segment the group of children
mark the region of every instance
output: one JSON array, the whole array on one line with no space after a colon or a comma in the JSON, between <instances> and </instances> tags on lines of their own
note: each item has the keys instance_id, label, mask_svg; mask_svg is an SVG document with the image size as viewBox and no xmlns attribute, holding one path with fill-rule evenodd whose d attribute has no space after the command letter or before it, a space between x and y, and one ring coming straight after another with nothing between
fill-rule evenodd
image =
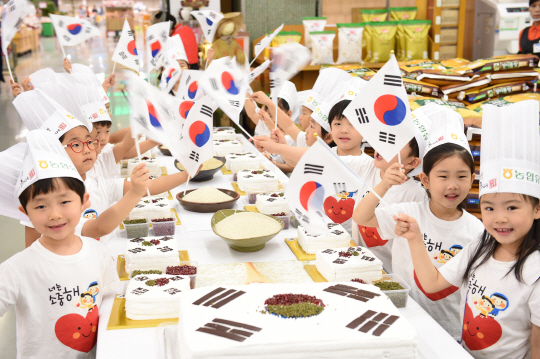
<instances>
[{"instance_id":1,"label":"group of children","mask_svg":"<svg viewBox=\"0 0 540 359\"><path fill-rule=\"evenodd\" d=\"M339 69L323 69L312 90L298 94L292 82L286 82L278 96L277 104L261 91L246 96L245 109L248 116L256 125L254 144L285 172L291 172L306 151L320 137L365 182L350 197L337 196L324 200L325 215L351 233L356 242L369 248L381 260L387 272L399 274L412 288L410 295L454 338L459 341L477 358L540 358L540 317L535 309L540 305L540 138L538 128L538 102L528 101L501 108L487 105L484 111L483 146L480 185L480 201L483 223L462 208L475 178L475 165L464 131L462 118L453 111L437 105L428 105L413 112L416 134L394 159L387 161L376 151L372 158L362 151L362 136L344 112L366 83ZM64 61L65 74L46 69L33 74L19 85L12 82L13 103L29 130L26 143L20 143L0 153L4 184L0 189L0 214L19 219L24 226L27 248L0 265L0 315L4 315L10 305L16 305L18 357L49 357L53 353L65 353L65 357L84 357L95 352L99 309L103 295L119 283L112 259L103 245L112 232L147 193L156 194L175 188L189 179L186 171L151 180L143 163L134 168L130 182L118 178L121 159L136 157L137 150L129 129L118 131L111 138L107 91L116 82L113 74L100 84L89 67ZM142 141L140 146L143 153L156 145L152 141ZM186 68L187 59L177 58L180 68Z\"/></svg>"}]
</instances>

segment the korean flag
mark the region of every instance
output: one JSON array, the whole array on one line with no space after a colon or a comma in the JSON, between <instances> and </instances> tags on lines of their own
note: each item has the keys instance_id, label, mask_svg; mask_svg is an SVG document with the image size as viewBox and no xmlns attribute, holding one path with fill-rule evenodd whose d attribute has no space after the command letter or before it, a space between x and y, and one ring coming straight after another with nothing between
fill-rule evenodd
<instances>
[{"instance_id":1,"label":"korean flag","mask_svg":"<svg viewBox=\"0 0 540 359\"><path fill-rule=\"evenodd\" d=\"M271 95L276 100L283 84L294 76L310 63L311 59L311 51L306 47L297 43L291 43L275 48L271 48L271 53L272 63L270 67L270 72L269 76Z\"/></svg>"},{"instance_id":2,"label":"korean flag","mask_svg":"<svg viewBox=\"0 0 540 359\"><path fill-rule=\"evenodd\" d=\"M28 0L11 0L6 3L2 10L1 32L2 52L7 55L7 48L11 41L18 31L23 21L28 15L35 14L35 8Z\"/></svg>"},{"instance_id":3,"label":"korean flag","mask_svg":"<svg viewBox=\"0 0 540 359\"><path fill-rule=\"evenodd\" d=\"M387 161L391 161L398 153L414 136L415 132L411 117L407 94L402 81L400 69L393 53L390 59L367 83L345 110L344 114L370 145Z\"/></svg>"},{"instance_id":4,"label":"korean flag","mask_svg":"<svg viewBox=\"0 0 540 359\"><path fill-rule=\"evenodd\" d=\"M130 28L129 24L127 20L125 20L123 27L122 33L119 40L112 58L112 62L116 62L128 68L132 69L136 72L139 72L139 59L134 37L133 32Z\"/></svg>"},{"instance_id":5,"label":"korean flag","mask_svg":"<svg viewBox=\"0 0 540 359\"><path fill-rule=\"evenodd\" d=\"M271 44L271 42L278 33L283 29L284 25L283 23L282 25L277 28L273 33L266 36L258 43L255 45L254 50L253 58L257 58L262 51Z\"/></svg>"},{"instance_id":6,"label":"korean flag","mask_svg":"<svg viewBox=\"0 0 540 359\"><path fill-rule=\"evenodd\" d=\"M181 98L184 100L196 101L202 97L205 93L200 89L199 82L200 78L203 76L204 72L197 70L183 70L182 75L176 96Z\"/></svg>"},{"instance_id":7,"label":"korean flag","mask_svg":"<svg viewBox=\"0 0 540 359\"><path fill-rule=\"evenodd\" d=\"M227 57L225 57L215 60L213 60L201 78L198 83L199 87L209 96L215 101L219 108L221 108L229 118L238 124L240 111L242 111L248 85L246 80L247 74L244 70L238 67L235 60Z\"/></svg>"},{"instance_id":8,"label":"korean flag","mask_svg":"<svg viewBox=\"0 0 540 359\"><path fill-rule=\"evenodd\" d=\"M213 113L217 107L209 96L204 96L195 103L189 112L188 116L183 128L180 144L185 151L179 160L182 165L186 168L191 177L195 176L201 164L213 157L213 143L212 139L213 125Z\"/></svg>"},{"instance_id":9,"label":"korean flag","mask_svg":"<svg viewBox=\"0 0 540 359\"><path fill-rule=\"evenodd\" d=\"M89 21L68 16L55 15L51 14L49 16L53 24L58 40L62 46L74 46L79 44L94 36L101 36L99 29L91 24Z\"/></svg>"},{"instance_id":10,"label":"korean flag","mask_svg":"<svg viewBox=\"0 0 540 359\"><path fill-rule=\"evenodd\" d=\"M158 70L162 65L165 48L166 43L169 37L170 22L162 22L149 26L146 30L146 56L149 67L148 72L153 68Z\"/></svg>"},{"instance_id":11,"label":"korean flag","mask_svg":"<svg viewBox=\"0 0 540 359\"><path fill-rule=\"evenodd\" d=\"M318 235L330 232L328 224L334 223L326 215L324 209L324 202L327 198L343 193L357 192L363 181L318 137L316 142L306 152L296 166L290 177L286 190L286 197L290 208L298 221L310 235Z\"/></svg>"},{"instance_id":12,"label":"korean flag","mask_svg":"<svg viewBox=\"0 0 540 359\"><path fill-rule=\"evenodd\" d=\"M200 25L202 29L204 35L207 41L212 45L214 37L218 25L220 20L224 18L224 15L220 13L213 10L197 10L190 13L196 18Z\"/></svg>"}]
</instances>

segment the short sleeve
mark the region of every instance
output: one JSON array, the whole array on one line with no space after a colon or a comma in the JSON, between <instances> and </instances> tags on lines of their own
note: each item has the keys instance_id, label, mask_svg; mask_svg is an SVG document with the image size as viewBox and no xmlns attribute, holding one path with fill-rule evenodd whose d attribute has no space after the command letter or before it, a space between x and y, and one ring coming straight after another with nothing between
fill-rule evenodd
<instances>
[{"instance_id":1,"label":"short sleeve","mask_svg":"<svg viewBox=\"0 0 540 359\"><path fill-rule=\"evenodd\" d=\"M115 160L114 150L114 146L109 146L99 155L103 157L103 173L108 177L113 177L121 174L120 168L117 164Z\"/></svg>"},{"instance_id":2,"label":"short sleeve","mask_svg":"<svg viewBox=\"0 0 540 359\"><path fill-rule=\"evenodd\" d=\"M529 309L531 313L531 323L539 327L540 327L540 311L537 309L540 308L540 278L538 279L534 285L531 295L529 298L528 303Z\"/></svg>"},{"instance_id":3,"label":"short sleeve","mask_svg":"<svg viewBox=\"0 0 540 359\"><path fill-rule=\"evenodd\" d=\"M306 141L306 133L304 132L299 132L298 136L297 134L296 144L297 142L297 147L308 147Z\"/></svg>"},{"instance_id":4,"label":"short sleeve","mask_svg":"<svg viewBox=\"0 0 540 359\"><path fill-rule=\"evenodd\" d=\"M14 270L8 262L9 260L3 262L0 266L0 317L5 315L11 305L13 305L17 302L19 294L19 282Z\"/></svg>"},{"instance_id":5,"label":"short sleeve","mask_svg":"<svg viewBox=\"0 0 540 359\"><path fill-rule=\"evenodd\" d=\"M394 219L395 213L412 213L406 210L404 204L393 204L385 207L379 206L375 211L375 215L378 222L379 228L379 234L384 238L389 239L396 238L395 230L396 222Z\"/></svg>"},{"instance_id":6,"label":"short sleeve","mask_svg":"<svg viewBox=\"0 0 540 359\"><path fill-rule=\"evenodd\" d=\"M360 177L369 182L369 179L372 178L373 170L374 166L374 162L373 158L372 158L367 155L363 154L359 156L340 156L340 159L354 172L360 176Z\"/></svg>"},{"instance_id":7,"label":"short sleeve","mask_svg":"<svg viewBox=\"0 0 540 359\"><path fill-rule=\"evenodd\" d=\"M285 137L287 144L291 146L295 146L297 145L296 142L291 136L287 135Z\"/></svg>"},{"instance_id":8,"label":"short sleeve","mask_svg":"<svg viewBox=\"0 0 540 359\"><path fill-rule=\"evenodd\" d=\"M117 288L120 282L119 279L118 274L114 260L107 249L104 244L100 243L95 243L99 245L103 261L104 272L103 273L103 282L101 286L103 289L103 294L113 291Z\"/></svg>"},{"instance_id":9,"label":"short sleeve","mask_svg":"<svg viewBox=\"0 0 540 359\"><path fill-rule=\"evenodd\" d=\"M109 206L110 206L114 203L119 201L123 196L124 184L124 179L120 178L118 179L105 179L106 183L105 182L107 192L109 199Z\"/></svg>"},{"instance_id":10,"label":"short sleeve","mask_svg":"<svg viewBox=\"0 0 540 359\"><path fill-rule=\"evenodd\" d=\"M451 284L457 287L461 287L463 280L463 276L467 267L473 245L479 242L472 242L465 246L465 248L453 258L445 264L442 267L438 268L440 274Z\"/></svg>"}]
</instances>

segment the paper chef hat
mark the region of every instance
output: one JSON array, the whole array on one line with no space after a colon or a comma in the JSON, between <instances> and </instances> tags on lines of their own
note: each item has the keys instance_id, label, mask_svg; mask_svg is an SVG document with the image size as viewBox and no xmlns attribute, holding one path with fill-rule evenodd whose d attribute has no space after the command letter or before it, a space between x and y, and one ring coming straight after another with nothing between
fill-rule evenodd
<instances>
[{"instance_id":1,"label":"paper chef hat","mask_svg":"<svg viewBox=\"0 0 540 359\"><path fill-rule=\"evenodd\" d=\"M72 72L73 74L78 73L83 73L90 74L94 76L95 76L95 73L94 72L89 66L81 64L75 63L73 63L72 66Z\"/></svg>"},{"instance_id":2,"label":"paper chef hat","mask_svg":"<svg viewBox=\"0 0 540 359\"><path fill-rule=\"evenodd\" d=\"M428 141L424 152L424 156L432 149L446 143L453 143L463 147L472 155L469 144L464 132L464 125L462 117L456 112L450 109L444 108L430 116L432 121L428 137Z\"/></svg>"},{"instance_id":3,"label":"paper chef hat","mask_svg":"<svg viewBox=\"0 0 540 359\"><path fill-rule=\"evenodd\" d=\"M18 96L13 102L14 105L29 130L44 129L53 133L57 140L68 131L79 126L86 126L90 133L92 129L91 124L84 124L75 117L56 102L39 89L25 92Z\"/></svg>"},{"instance_id":4,"label":"paper chef hat","mask_svg":"<svg viewBox=\"0 0 540 359\"><path fill-rule=\"evenodd\" d=\"M47 82L36 86L37 89L39 89L57 103L64 108L76 118L84 122L85 117L79 105L75 99L73 92L57 83L51 82Z\"/></svg>"},{"instance_id":5,"label":"paper chef hat","mask_svg":"<svg viewBox=\"0 0 540 359\"><path fill-rule=\"evenodd\" d=\"M312 117L322 128L326 130L326 132L331 132L328 115L332 107L328 102L324 101L323 101L311 115L311 119Z\"/></svg>"},{"instance_id":6,"label":"paper chef hat","mask_svg":"<svg viewBox=\"0 0 540 359\"><path fill-rule=\"evenodd\" d=\"M296 87L292 82L288 81L283 83L277 98L281 98L287 102L292 113L291 117L293 121L297 119L300 115L300 111L298 103Z\"/></svg>"},{"instance_id":7,"label":"paper chef hat","mask_svg":"<svg viewBox=\"0 0 540 359\"><path fill-rule=\"evenodd\" d=\"M0 153L0 167L3 174L1 181L0 192L0 214L21 220L28 220L27 216L21 213L18 209L20 203L18 199L19 195L28 187L39 180L50 178L63 177L69 177L77 179L83 182L80 176L65 150L58 141L56 137L48 131L44 130L32 130L27 135L27 143L20 143Z\"/></svg>"},{"instance_id":8,"label":"paper chef hat","mask_svg":"<svg viewBox=\"0 0 540 359\"><path fill-rule=\"evenodd\" d=\"M102 85L98 80L96 76L93 72L89 73L88 71L83 71L77 72L73 71L72 75L64 74L57 74L60 75L67 76L71 76L74 78L80 83L87 86L95 88L98 92L101 100L105 104L110 103L110 100L102 86ZM72 66L79 65L78 68L84 69L86 68L91 69L86 66L78 64L75 64ZM65 81L70 81L69 79Z\"/></svg>"},{"instance_id":9,"label":"paper chef hat","mask_svg":"<svg viewBox=\"0 0 540 359\"><path fill-rule=\"evenodd\" d=\"M351 75L344 71L340 69L334 68L321 69L321 70L317 79L313 87L313 91L318 94L322 95L322 100L327 100L327 96L331 94L338 86L344 82L348 81L351 77Z\"/></svg>"},{"instance_id":10,"label":"paper chef hat","mask_svg":"<svg viewBox=\"0 0 540 359\"><path fill-rule=\"evenodd\" d=\"M90 123L93 123L103 121L107 121L112 122L107 109L100 99L100 96L94 87L87 86L77 83L73 83L66 88L72 95L75 101L82 112L83 117L82 118Z\"/></svg>"},{"instance_id":11,"label":"paper chef hat","mask_svg":"<svg viewBox=\"0 0 540 359\"><path fill-rule=\"evenodd\" d=\"M540 151L539 118L539 102L534 100L526 100L507 106L499 107L492 105L484 105L483 114L488 121L484 121L482 131L482 142L480 174L480 185L479 196L489 193L516 193L540 198Z\"/></svg>"},{"instance_id":12,"label":"paper chef hat","mask_svg":"<svg viewBox=\"0 0 540 359\"><path fill-rule=\"evenodd\" d=\"M177 61L182 60L186 61L186 63L189 63L185 49L183 43L178 34L168 38L166 46L165 56L169 57L169 55L172 59Z\"/></svg>"},{"instance_id":13,"label":"paper chef hat","mask_svg":"<svg viewBox=\"0 0 540 359\"><path fill-rule=\"evenodd\" d=\"M322 102L323 99L321 95L312 90L311 91L307 91L308 93L307 97L303 103L302 105L306 107L312 111L314 111L319 107Z\"/></svg>"},{"instance_id":14,"label":"paper chef hat","mask_svg":"<svg viewBox=\"0 0 540 359\"><path fill-rule=\"evenodd\" d=\"M433 103L421 107L411 112L412 120L415 130L415 138L417 142L419 150L419 157L422 161L423 159L429 138L429 132L434 118L436 118L439 112L446 110L444 107ZM408 173L408 177L413 177L423 172L423 162L419 166Z\"/></svg>"},{"instance_id":15,"label":"paper chef hat","mask_svg":"<svg viewBox=\"0 0 540 359\"><path fill-rule=\"evenodd\" d=\"M37 87L45 83L51 82L55 83L57 82L56 75L57 75L53 70L49 68L44 68L46 69L41 69L31 74L29 77L33 86Z\"/></svg>"},{"instance_id":16,"label":"paper chef hat","mask_svg":"<svg viewBox=\"0 0 540 359\"><path fill-rule=\"evenodd\" d=\"M365 86L368 82L360 78L355 77L351 77L347 80L338 85L334 91L329 95L328 102L334 105L340 101L345 100L353 100L364 86Z\"/></svg>"}]
</instances>

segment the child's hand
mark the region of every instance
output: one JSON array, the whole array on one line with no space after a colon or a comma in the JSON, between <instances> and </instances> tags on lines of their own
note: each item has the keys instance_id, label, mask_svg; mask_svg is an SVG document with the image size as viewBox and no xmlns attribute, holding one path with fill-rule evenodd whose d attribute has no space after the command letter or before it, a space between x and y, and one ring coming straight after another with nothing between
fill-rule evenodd
<instances>
[{"instance_id":1,"label":"child's hand","mask_svg":"<svg viewBox=\"0 0 540 359\"><path fill-rule=\"evenodd\" d=\"M22 90L22 86L12 80L11 78L10 80L11 90L14 97L16 97L21 94Z\"/></svg>"},{"instance_id":2,"label":"child's hand","mask_svg":"<svg viewBox=\"0 0 540 359\"><path fill-rule=\"evenodd\" d=\"M423 241L422 234L418 222L412 217L402 213L400 213L398 219L396 215L394 218L396 221L395 234L399 236L405 238L409 240L419 240Z\"/></svg>"},{"instance_id":3,"label":"child's hand","mask_svg":"<svg viewBox=\"0 0 540 359\"><path fill-rule=\"evenodd\" d=\"M209 63L213 60L215 53L213 48L211 46L207 51L207 62Z\"/></svg>"},{"instance_id":4,"label":"child's hand","mask_svg":"<svg viewBox=\"0 0 540 359\"><path fill-rule=\"evenodd\" d=\"M386 185L388 189L395 185L400 185L404 183L408 178L403 172L404 166L398 162L396 162L389 167L385 172L383 179L384 184Z\"/></svg>"},{"instance_id":5,"label":"child's hand","mask_svg":"<svg viewBox=\"0 0 540 359\"><path fill-rule=\"evenodd\" d=\"M277 148L277 144L267 136L263 135L265 136L258 136L254 137L254 144L257 149L261 152L262 152L266 151L271 153L275 153Z\"/></svg>"},{"instance_id":6,"label":"child's hand","mask_svg":"<svg viewBox=\"0 0 540 359\"><path fill-rule=\"evenodd\" d=\"M29 91L34 89L34 86L30 83L31 79L28 77L24 79L22 83L21 83L24 90L25 91Z\"/></svg>"},{"instance_id":7,"label":"child's hand","mask_svg":"<svg viewBox=\"0 0 540 359\"><path fill-rule=\"evenodd\" d=\"M106 92L110 87L114 86L115 82L115 74L110 74L112 75L107 76L102 84L102 86Z\"/></svg>"},{"instance_id":8,"label":"child's hand","mask_svg":"<svg viewBox=\"0 0 540 359\"><path fill-rule=\"evenodd\" d=\"M277 143L283 144L287 144L287 142L284 135L279 129L276 129L271 131L271 139L275 141Z\"/></svg>"},{"instance_id":9,"label":"child's hand","mask_svg":"<svg viewBox=\"0 0 540 359\"><path fill-rule=\"evenodd\" d=\"M268 96L263 92L262 91L258 91L249 97L252 99L256 101L257 103L269 106L269 104L272 104L272 102Z\"/></svg>"},{"instance_id":10,"label":"child's hand","mask_svg":"<svg viewBox=\"0 0 540 359\"><path fill-rule=\"evenodd\" d=\"M144 196L147 194L147 190L151 180L150 179L148 174L150 169L146 168L146 163L141 163L134 168L131 177L132 186L131 189L135 193L142 198Z\"/></svg>"},{"instance_id":11,"label":"child's hand","mask_svg":"<svg viewBox=\"0 0 540 359\"><path fill-rule=\"evenodd\" d=\"M72 72L72 67L71 63L67 57L66 57L63 62L63 67L65 70L67 72L71 74Z\"/></svg>"}]
</instances>

